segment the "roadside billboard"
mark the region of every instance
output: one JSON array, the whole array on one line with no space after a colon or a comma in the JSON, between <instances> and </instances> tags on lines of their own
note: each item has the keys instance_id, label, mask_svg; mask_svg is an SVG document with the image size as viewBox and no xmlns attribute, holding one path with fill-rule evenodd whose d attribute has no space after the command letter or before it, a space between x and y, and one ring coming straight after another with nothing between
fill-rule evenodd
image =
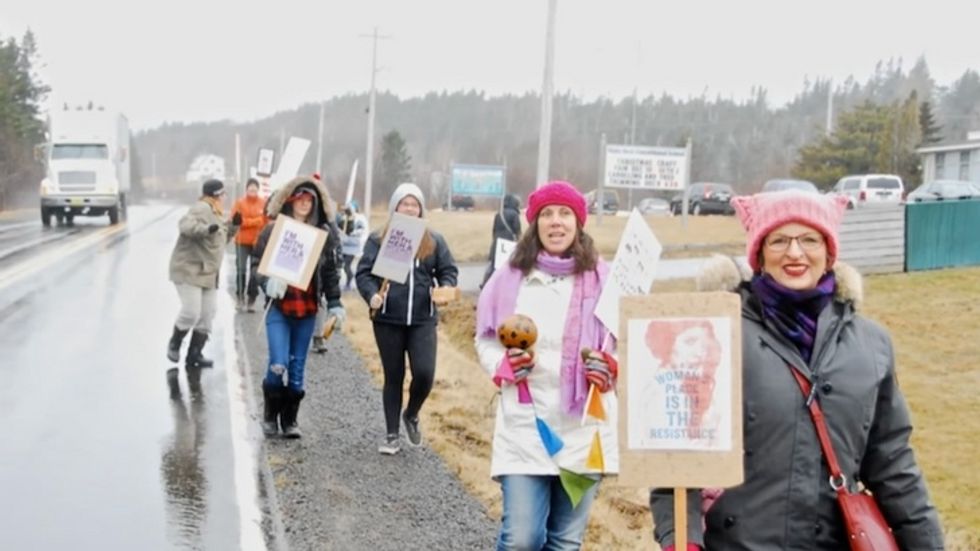
<instances>
[{"instance_id":1,"label":"roadside billboard","mask_svg":"<svg viewBox=\"0 0 980 551\"><path fill-rule=\"evenodd\" d=\"M451 168L451 195L460 195L502 197L506 188L506 167L491 165L472 165L454 164Z\"/></svg>"},{"instance_id":2,"label":"roadside billboard","mask_svg":"<svg viewBox=\"0 0 980 551\"><path fill-rule=\"evenodd\" d=\"M614 188L654 189L663 190L683 190L687 179L687 149L662 147L625 145L606 145L606 152L604 178L604 186Z\"/></svg>"}]
</instances>

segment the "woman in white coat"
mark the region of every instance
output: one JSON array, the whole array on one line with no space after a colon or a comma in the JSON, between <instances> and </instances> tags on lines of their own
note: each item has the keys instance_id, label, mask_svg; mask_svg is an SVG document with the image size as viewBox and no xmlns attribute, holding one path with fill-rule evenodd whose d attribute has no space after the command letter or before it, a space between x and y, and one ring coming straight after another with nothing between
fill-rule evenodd
<instances>
[{"instance_id":1,"label":"woman in white coat","mask_svg":"<svg viewBox=\"0 0 980 551\"><path fill-rule=\"evenodd\" d=\"M481 293L477 313L476 346L481 364L501 390L494 431L491 475L502 485L503 515L497 549L580 549L590 509L601 476L618 472L616 413L614 339L593 313L608 270L589 236L583 230L587 215L585 196L566 182L552 182L531 193L527 212L528 228L520 240L508 266L494 272ZM505 349L496 337L499 324L514 313L526 315L534 321L539 334L533 352L517 348ZM606 414L604 420L584 415L589 400L598 400Z\"/></svg>"}]
</instances>

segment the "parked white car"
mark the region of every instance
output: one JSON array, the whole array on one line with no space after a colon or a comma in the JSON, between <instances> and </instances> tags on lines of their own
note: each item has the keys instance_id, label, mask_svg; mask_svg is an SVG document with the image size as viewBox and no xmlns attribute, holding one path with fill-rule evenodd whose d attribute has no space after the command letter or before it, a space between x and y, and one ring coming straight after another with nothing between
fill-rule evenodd
<instances>
[{"instance_id":1,"label":"parked white car","mask_svg":"<svg viewBox=\"0 0 980 551\"><path fill-rule=\"evenodd\" d=\"M905 192L904 184L900 176L887 174L868 174L864 175L852 175L841 178L832 189L833 193L848 197L849 203L847 208L853 208L871 204L899 203L903 200Z\"/></svg>"}]
</instances>

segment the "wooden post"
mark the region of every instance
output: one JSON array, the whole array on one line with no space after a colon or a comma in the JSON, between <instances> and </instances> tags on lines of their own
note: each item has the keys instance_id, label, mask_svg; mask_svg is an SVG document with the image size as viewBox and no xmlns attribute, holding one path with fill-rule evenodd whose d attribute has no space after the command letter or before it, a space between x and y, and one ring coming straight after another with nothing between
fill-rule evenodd
<instances>
[{"instance_id":1,"label":"wooden post","mask_svg":"<svg viewBox=\"0 0 980 551\"><path fill-rule=\"evenodd\" d=\"M674 488L674 547L676 551L686 551L687 547L687 499L686 488Z\"/></svg>"}]
</instances>

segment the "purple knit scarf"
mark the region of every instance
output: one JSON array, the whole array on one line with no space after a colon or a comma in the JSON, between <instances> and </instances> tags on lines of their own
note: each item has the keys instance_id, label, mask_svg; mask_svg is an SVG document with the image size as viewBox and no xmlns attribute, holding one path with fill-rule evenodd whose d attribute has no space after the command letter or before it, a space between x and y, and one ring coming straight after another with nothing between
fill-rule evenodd
<instances>
[{"instance_id":1,"label":"purple knit scarf","mask_svg":"<svg viewBox=\"0 0 980 551\"><path fill-rule=\"evenodd\" d=\"M600 260L595 269L575 275L573 290L564 326L561 359L561 401L563 411L568 414L581 415L588 392L588 385L580 352L585 347L600 349L608 332L593 313L609 268ZM515 311L517 298L524 276L520 270L507 264L496 271L481 292L477 308L477 323L476 332L478 337L496 337L498 325ZM542 252L538 255L536 267L547 274L556 276L575 274L575 262L573 258L560 258ZM534 320L540 324L548 320Z\"/></svg>"},{"instance_id":2,"label":"purple knit scarf","mask_svg":"<svg viewBox=\"0 0 980 551\"><path fill-rule=\"evenodd\" d=\"M787 288L779 283L768 274L755 275L751 281L751 289L762 305L764 317L772 322L779 332L795 344L804 360L809 364L813 350L817 328L817 322L820 312L832 301L836 286L836 280L833 272L827 272L819 281L815 289L795 290Z\"/></svg>"}]
</instances>

